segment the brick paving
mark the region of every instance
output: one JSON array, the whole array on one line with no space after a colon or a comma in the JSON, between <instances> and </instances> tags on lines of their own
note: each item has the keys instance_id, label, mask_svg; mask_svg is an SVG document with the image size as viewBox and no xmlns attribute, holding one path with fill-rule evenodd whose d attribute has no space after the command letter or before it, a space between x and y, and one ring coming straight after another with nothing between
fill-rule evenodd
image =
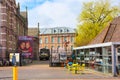
<instances>
[{"instance_id":1,"label":"brick paving","mask_svg":"<svg viewBox=\"0 0 120 80\"><path fill-rule=\"evenodd\" d=\"M18 68L18 74L19 78L17 79L22 80L120 80L120 77L113 77L110 75L106 75L99 72L94 71L87 69L84 71L84 74L74 74L63 67L49 67L48 62L40 61L42 62L34 62L33 64L25 66L19 67ZM0 80L12 80L12 67L0 67Z\"/></svg>"}]
</instances>

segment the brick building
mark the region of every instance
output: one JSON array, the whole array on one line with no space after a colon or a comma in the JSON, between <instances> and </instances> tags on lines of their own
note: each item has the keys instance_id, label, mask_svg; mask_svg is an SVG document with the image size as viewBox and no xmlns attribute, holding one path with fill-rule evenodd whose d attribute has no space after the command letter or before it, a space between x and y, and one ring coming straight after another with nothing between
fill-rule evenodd
<instances>
[{"instance_id":1,"label":"brick building","mask_svg":"<svg viewBox=\"0 0 120 80\"><path fill-rule=\"evenodd\" d=\"M16 24L17 28L16 26L17 30L17 35L21 36L25 36L28 35L28 15L27 8L26 6L26 11L22 11L21 13L20 9L19 2L16 7L17 9L16 20Z\"/></svg>"},{"instance_id":2,"label":"brick building","mask_svg":"<svg viewBox=\"0 0 120 80\"><path fill-rule=\"evenodd\" d=\"M33 36L34 39L33 48L34 59L38 59L39 47L39 38L38 37L39 33L38 28L28 28L28 36Z\"/></svg>"},{"instance_id":3,"label":"brick building","mask_svg":"<svg viewBox=\"0 0 120 80\"><path fill-rule=\"evenodd\" d=\"M40 29L39 42L39 49L43 48L47 48L51 50L52 48L59 49L60 47L65 48L67 48L67 53L68 55L71 54L72 49L74 44L75 30L71 28L63 27L56 27L54 28L42 28ZM66 47L65 44L65 43L68 43Z\"/></svg>"},{"instance_id":4,"label":"brick building","mask_svg":"<svg viewBox=\"0 0 120 80\"><path fill-rule=\"evenodd\" d=\"M27 11L23 12L20 12L20 8L19 4L17 5L16 6L16 1L14 0L0 0L0 57L5 58L9 56L9 54L7 53L15 51L17 46L17 39L19 35L22 36L27 35L28 24L27 15Z\"/></svg>"}]
</instances>

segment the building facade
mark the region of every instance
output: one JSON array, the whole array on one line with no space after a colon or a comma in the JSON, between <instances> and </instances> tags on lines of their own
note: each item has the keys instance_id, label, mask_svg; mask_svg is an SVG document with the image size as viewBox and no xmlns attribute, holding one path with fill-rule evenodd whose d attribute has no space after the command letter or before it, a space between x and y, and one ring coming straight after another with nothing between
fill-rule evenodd
<instances>
[{"instance_id":1,"label":"building facade","mask_svg":"<svg viewBox=\"0 0 120 80\"><path fill-rule=\"evenodd\" d=\"M92 41L87 45L79 47L77 47L73 49L75 54L76 54L76 58L80 64L85 64L88 68L96 70L94 71L98 71L102 72L106 74L110 74L114 76L119 76L120 70L120 34L119 36L120 30L120 16L118 17L117 17L108 25L110 26L105 27L105 29L94 38L93 41Z\"/></svg>"},{"instance_id":2,"label":"building facade","mask_svg":"<svg viewBox=\"0 0 120 80\"><path fill-rule=\"evenodd\" d=\"M39 33L38 28L28 28L28 36L32 36L34 40L33 41L33 49L34 59L37 60L38 60L39 47L39 37L38 39Z\"/></svg>"},{"instance_id":3,"label":"building facade","mask_svg":"<svg viewBox=\"0 0 120 80\"><path fill-rule=\"evenodd\" d=\"M68 55L72 53L71 52L73 48L74 43L75 31L74 29L65 27L57 27L53 28L44 28L40 29L39 42L39 50L43 48L45 48L50 49L50 50L54 48L55 49L59 50L60 46L62 48L66 48L67 53Z\"/></svg>"},{"instance_id":4,"label":"building facade","mask_svg":"<svg viewBox=\"0 0 120 80\"><path fill-rule=\"evenodd\" d=\"M16 32L18 36L24 36L28 35L28 15L27 8L26 6L26 11L22 11L21 13L20 8L19 2L16 7L17 8L16 19L16 31L18 32Z\"/></svg>"},{"instance_id":5,"label":"building facade","mask_svg":"<svg viewBox=\"0 0 120 80\"><path fill-rule=\"evenodd\" d=\"M24 16L23 14L21 15L19 4L17 6L15 0L0 0L0 57L5 58L7 58L9 56L9 52L12 52L16 50L17 46L17 41L19 34L20 36L25 35L27 35L28 22L27 17L27 10L26 12L22 12L22 13L26 13Z\"/></svg>"}]
</instances>

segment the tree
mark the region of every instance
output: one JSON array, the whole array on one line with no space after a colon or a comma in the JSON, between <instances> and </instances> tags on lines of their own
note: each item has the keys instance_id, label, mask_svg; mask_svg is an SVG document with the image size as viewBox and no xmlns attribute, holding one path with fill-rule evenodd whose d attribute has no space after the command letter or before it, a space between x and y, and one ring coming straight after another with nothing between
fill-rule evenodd
<instances>
[{"instance_id":1,"label":"tree","mask_svg":"<svg viewBox=\"0 0 120 80\"><path fill-rule=\"evenodd\" d=\"M82 12L80 14L78 18L78 24L80 25L77 25L77 36L75 38L75 46L80 46L88 44L88 43L96 37L96 35L100 33L109 23L110 22L119 14L120 10L117 6L113 6L109 3L111 2L107 0L99 0L95 2L91 2L85 3L84 2Z\"/></svg>"}]
</instances>

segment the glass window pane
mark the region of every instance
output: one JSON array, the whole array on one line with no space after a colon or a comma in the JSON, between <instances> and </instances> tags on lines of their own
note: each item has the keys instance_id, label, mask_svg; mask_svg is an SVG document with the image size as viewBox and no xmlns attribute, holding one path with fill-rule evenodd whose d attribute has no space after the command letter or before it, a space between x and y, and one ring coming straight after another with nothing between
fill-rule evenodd
<instances>
[{"instance_id":1,"label":"glass window pane","mask_svg":"<svg viewBox=\"0 0 120 80\"><path fill-rule=\"evenodd\" d=\"M40 43L42 43L42 39L40 37L39 42Z\"/></svg>"},{"instance_id":2,"label":"glass window pane","mask_svg":"<svg viewBox=\"0 0 120 80\"><path fill-rule=\"evenodd\" d=\"M74 40L74 37L71 37L71 42L75 41Z\"/></svg>"},{"instance_id":3,"label":"glass window pane","mask_svg":"<svg viewBox=\"0 0 120 80\"><path fill-rule=\"evenodd\" d=\"M51 42L54 43L54 37L51 37Z\"/></svg>"},{"instance_id":4,"label":"glass window pane","mask_svg":"<svg viewBox=\"0 0 120 80\"><path fill-rule=\"evenodd\" d=\"M64 37L64 41L67 41L66 37Z\"/></svg>"},{"instance_id":5,"label":"glass window pane","mask_svg":"<svg viewBox=\"0 0 120 80\"><path fill-rule=\"evenodd\" d=\"M45 43L48 43L48 38L46 36L45 41Z\"/></svg>"},{"instance_id":6,"label":"glass window pane","mask_svg":"<svg viewBox=\"0 0 120 80\"><path fill-rule=\"evenodd\" d=\"M58 37L58 43L60 43L60 37Z\"/></svg>"}]
</instances>

